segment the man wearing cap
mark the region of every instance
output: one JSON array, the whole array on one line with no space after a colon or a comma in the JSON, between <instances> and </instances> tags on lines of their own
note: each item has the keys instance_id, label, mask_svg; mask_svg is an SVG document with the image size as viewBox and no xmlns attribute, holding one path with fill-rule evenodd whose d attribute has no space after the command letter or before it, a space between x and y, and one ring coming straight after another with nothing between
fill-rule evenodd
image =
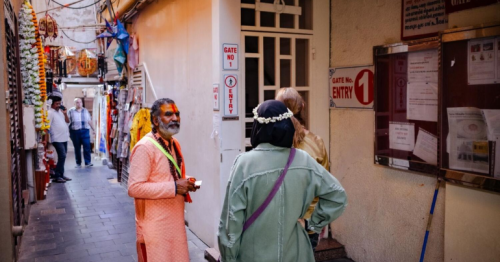
<instances>
[{"instance_id":1,"label":"man wearing cap","mask_svg":"<svg viewBox=\"0 0 500 262\"><path fill-rule=\"evenodd\" d=\"M59 183L63 183L72 180L64 175L64 168L67 150L67 142L69 138L69 131L68 127L69 119L66 113L66 109L61 104L61 97L57 96L51 96L52 103L51 107L48 112L48 119L50 122L50 130L49 128L50 141L56 150L58 157L57 164L55 170L55 177L53 182Z\"/></svg>"}]
</instances>

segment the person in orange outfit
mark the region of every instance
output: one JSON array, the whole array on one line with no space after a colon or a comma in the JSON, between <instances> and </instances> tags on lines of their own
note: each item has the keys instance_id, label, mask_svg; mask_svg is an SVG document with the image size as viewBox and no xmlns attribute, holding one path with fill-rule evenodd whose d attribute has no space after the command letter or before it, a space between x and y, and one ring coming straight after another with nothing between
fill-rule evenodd
<instances>
[{"instance_id":1,"label":"person in orange outfit","mask_svg":"<svg viewBox=\"0 0 500 262\"><path fill-rule=\"evenodd\" d=\"M194 183L195 179L186 177L185 166L179 142L173 136L180 131L180 114L173 100L167 98L163 98L154 102L151 111L151 122L153 126L152 131L142 138L134 147L131 154L128 185L128 194L135 199L137 238L137 246L138 258L140 262L153 262L157 261L166 262L189 262L189 256L186 232L184 224L184 208L185 202L191 202L189 191L195 192L197 188Z\"/></svg>"}]
</instances>

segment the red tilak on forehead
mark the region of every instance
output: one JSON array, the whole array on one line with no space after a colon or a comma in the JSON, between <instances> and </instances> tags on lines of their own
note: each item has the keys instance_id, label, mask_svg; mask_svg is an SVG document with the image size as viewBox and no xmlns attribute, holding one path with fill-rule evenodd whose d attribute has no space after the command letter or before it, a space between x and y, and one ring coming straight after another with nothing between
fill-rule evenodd
<instances>
[{"instance_id":1,"label":"red tilak on forehead","mask_svg":"<svg viewBox=\"0 0 500 262\"><path fill-rule=\"evenodd\" d=\"M178 111L178 110L175 104L171 104L171 111L172 109L173 113L177 113Z\"/></svg>"}]
</instances>

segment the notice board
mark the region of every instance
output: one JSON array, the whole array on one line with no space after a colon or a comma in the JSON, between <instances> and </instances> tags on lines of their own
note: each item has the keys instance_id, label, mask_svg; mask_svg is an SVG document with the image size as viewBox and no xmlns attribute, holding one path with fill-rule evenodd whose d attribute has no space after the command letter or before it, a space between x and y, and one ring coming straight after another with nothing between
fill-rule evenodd
<instances>
[{"instance_id":1,"label":"notice board","mask_svg":"<svg viewBox=\"0 0 500 262\"><path fill-rule=\"evenodd\" d=\"M451 182L492 191L500 192L500 24L492 25L444 30L436 37L401 43L374 47L374 64L375 153L375 163L381 165L439 176Z\"/></svg>"},{"instance_id":2,"label":"notice board","mask_svg":"<svg viewBox=\"0 0 500 262\"><path fill-rule=\"evenodd\" d=\"M442 95L440 99L440 129L441 167L445 172L445 177L453 181L500 192L500 50L500 25L465 29L460 29L445 31L442 36L441 58L442 62Z\"/></svg>"},{"instance_id":3,"label":"notice board","mask_svg":"<svg viewBox=\"0 0 500 262\"><path fill-rule=\"evenodd\" d=\"M376 122L375 145L375 163L397 168L438 175L439 171L438 164L438 52L439 41L437 37L409 43L396 44L391 46L374 47L375 79L375 112Z\"/></svg>"}]
</instances>

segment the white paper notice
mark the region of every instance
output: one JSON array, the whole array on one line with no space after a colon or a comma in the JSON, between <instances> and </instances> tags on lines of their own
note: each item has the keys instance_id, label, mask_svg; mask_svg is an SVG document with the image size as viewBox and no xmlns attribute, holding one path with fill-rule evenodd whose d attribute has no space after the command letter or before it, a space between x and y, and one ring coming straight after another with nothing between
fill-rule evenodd
<instances>
[{"instance_id":1,"label":"white paper notice","mask_svg":"<svg viewBox=\"0 0 500 262\"><path fill-rule=\"evenodd\" d=\"M407 84L407 120L417 120L426 121L437 122L438 110L437 111L438 99L438 95L437 84L434 83L412 82Z\"/></svg>"},{"instance_id":2,"label":"white paper notice","mask_svg":"<svg viewBox=\"0 0 500 262\"><path fill-rule=\"evenodd\" d=\"M413 153L416 156L428 163L436 165L437 163L437 142L438 140L436 136L432 134L421 128L420 127L418 132L417 139Z\"/></svg>"},{"instance_id":3,"label":"white paper notice","mask_svg":"<svg viewBox=\"0 0 500 262\"><path fill-rule=\"evenodd\" d=\"M482 110L483 115L486 123L488 131L487 134L488 140L496 142L495 152L494 178L500 178L500 110Z\"/></svg>"},{"instance_id":4,"label":"white paper notice","mask_svg":"<svg viewBox=\"0 0 500 262\"><path fill-rule=\"evenodd\" d=\"M496 48L497 64L497 77L496 82L499 83L500 83L500 37L499 37L497 38L496 39Z\"/></svg>"},{"instance_id":5,"label":"white paper notice","mask_svg":"<svg viewBox=\"0 0 500 262\"><path fill-rule=\"evenodd\" d=\"M431 82L438 83L438 49L435 50L412 52L408 52L408 82L416 82L414 81L423 82Z\"/></svg>"},{"instance_id":6,"label":"white paper notice","mask_svg":"<svg viewBox=\"0 0 500 262\"><path fill-rule=\"evenodd\" d=\"M393 149L405 151L413 151L415 143L415 129L413 123L393 122L391 121L389 124L389 148Z\"/></svg>"},{"instance_id":7,"label":"white paper notice","mask_svg":"<svg viewBox=\"0 0 500 262\"><path fill-rule=\"evenodd\" d=\"M450 142L449 165L451 169L465 170L479 172L489 174L488 144L487 139L487 127L482 115L481 110L477 108L447 108L450 134Z\"/></svg>"},{"instance_id":8,"label":"white paper notice","mask_svg":"<svg viewBox=\"0 0 500 262\"><path fill-rule=\"evenodd\" d=\"M469 41L468 44L468 81L469 85L484 84L489 84L494 83L496 79L495 52L495 38L490 38L488 39Z\"/></svg>"}]
</instances>

